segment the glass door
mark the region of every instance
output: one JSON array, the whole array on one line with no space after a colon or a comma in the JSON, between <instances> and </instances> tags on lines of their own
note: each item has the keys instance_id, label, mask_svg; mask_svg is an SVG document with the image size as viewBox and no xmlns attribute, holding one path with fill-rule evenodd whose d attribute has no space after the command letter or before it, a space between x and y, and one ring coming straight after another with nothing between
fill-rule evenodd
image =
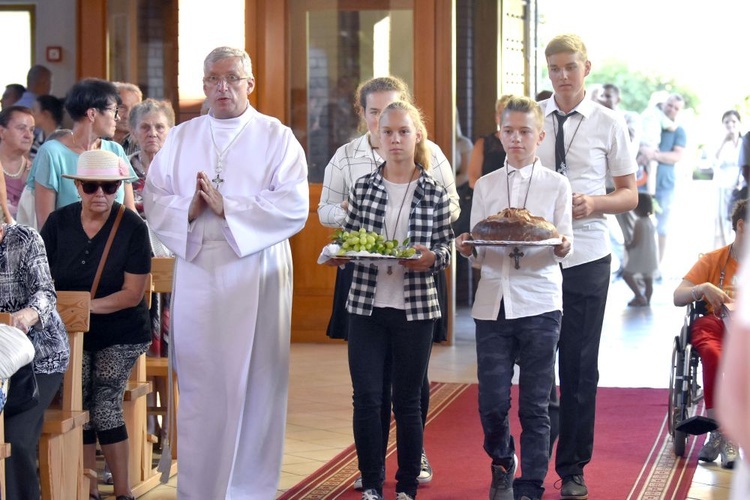
<instances>
[{"instance_id":1,"label":"glass door","mask_svg":"<svg viewBox=\"0 0 750 500\"><path fill-rule=\"evenodd\" d=\"M364 132L359 129L360 120L354 94L359 83L374 77L392 75L402 78L413 88L413 46L413 1L337 1L291 0L291 127L307 152L310 183L322 183L326 165L338 148Z\"/></svg>"}]
</instances>

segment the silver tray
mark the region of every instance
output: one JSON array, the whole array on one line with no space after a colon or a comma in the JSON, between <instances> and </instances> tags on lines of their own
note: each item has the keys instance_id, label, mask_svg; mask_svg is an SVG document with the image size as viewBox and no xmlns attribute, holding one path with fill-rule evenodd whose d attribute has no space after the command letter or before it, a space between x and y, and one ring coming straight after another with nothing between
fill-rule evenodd
<instances>
[{"instance_id":1,"label":"silver tray","mask_svg":"<svg viewBox=\"0 0 750 500\"><path fill-rule=\"evenodd\" d=\"M464 243L475 246L542 246L556 246L562 243L562 238L552 238L552 239L537 241L514 241L492 240L465 240Z\"/></svg>"},{"instance_id":2,"label":"silver tray","mask_svg":"<svg viewBox=\"0 0 750 500\"><path fill-rule=\"evenodd\" d=\"M360 260L365 261L375 261L398 260L417 260L421 258L421 254L417 253L409 257L401 257L364 252L352 252L351 254L337 255L332 256L331 258L346 260L356 261Z\"/></svg>"}]
</instances>

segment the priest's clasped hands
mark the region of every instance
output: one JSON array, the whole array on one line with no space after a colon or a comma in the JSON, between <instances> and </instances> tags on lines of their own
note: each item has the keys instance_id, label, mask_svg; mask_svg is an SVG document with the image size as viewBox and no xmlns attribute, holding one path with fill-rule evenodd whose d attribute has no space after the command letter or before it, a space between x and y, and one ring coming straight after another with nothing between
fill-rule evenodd
<instances>
[{"instance_id":1,"label":"priest's clasped hands","mask_svg":"<svg viewBox=\"0 0 750 500\"><path fill-rule=\"evenodd\" d=\"M193 222L199 216L208 208L221 218L225 218L223 202L223 197L219 191L214 186L206 173L201 171L197 173L196 184L196 190L190 204L188 214L188 219L189 223Z\"/></svg>"}]
</instances>

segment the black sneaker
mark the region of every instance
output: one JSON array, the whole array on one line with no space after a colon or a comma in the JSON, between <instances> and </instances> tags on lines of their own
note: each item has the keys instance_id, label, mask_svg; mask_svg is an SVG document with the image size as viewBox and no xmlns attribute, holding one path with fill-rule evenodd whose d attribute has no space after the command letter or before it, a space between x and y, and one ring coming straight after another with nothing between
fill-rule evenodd
<instances>
[{"instance_id":1,"label":"black sneaker","mask_svg":"<svg viewBox=\"0 0 750 500\"><path fill-rule=\"evenodd\" d=\"M418 478L419 484L426 484L430 483L433 477L433 470L423 449L421 459L420 472Z\"/></svg>"},{"instance_id":2,"label":"black sneaker","mask_svg":"<svg viewBox=\"0 0 750 500\"><path fill-rule=\"evenodd\" d=\"M364 491L362 495L362 500L383 500L383 498L377 490L373 489L369 489L365 491Z\"/></svg>"},{"instance_id":3,"label":"black sneaker","mask_svg":"<svg viewBox=\"0 0 750 500\"><path fill-rule=\"evenodd\" d=\"M516 466L516 458L514 454L512 463L509 469L506 468L500 465L491 464L492 476L492 481L489 496L489 500L514 500L513 488L512 486L515 474Z\"/></svg>"},{"instance_id":4,"label":"black sneaker","mask_svg":"<svg viewBox=\"0 0 750 500\"><path fill-rule=\"evenodd\" d=\"M588 490L584 480L583 475L571 475L563 479L561 491L561 500L588 500Z\"/></svg>"}]
</instances>

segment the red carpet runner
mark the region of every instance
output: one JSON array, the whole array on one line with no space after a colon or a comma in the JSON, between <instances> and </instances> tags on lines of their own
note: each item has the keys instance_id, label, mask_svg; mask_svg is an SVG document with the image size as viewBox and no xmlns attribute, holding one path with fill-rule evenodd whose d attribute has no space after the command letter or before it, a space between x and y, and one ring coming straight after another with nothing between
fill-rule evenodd
<instances>
[{"instance_id":1,"label":"red carpet runner","mask_svg":"<svg viewBox=\"0 0 750 500\"><path fill-rule=\"evenodd\" d=\"M596 434L593 460L585 469L591 500L644 499L658 498L683 500L686 496L696 467L699 446L693 438L686 444L686 459L676 459L666 425L667 391L662 389L636 389L600 388L598 393ZM425 447L435 473L433 481L419 490L419 497L433 499L487 499L490 478L490 462L482 448L483 437L477 410L477 385L433 383L430 411L425 436ZM280 499L329 499L358 500L362 494L351 489L352 482L358 475L355 449L352 445L305 480L285 493ZM386 468L388 479L384 488L385 498L394 497L396 464L394 423ZM545 484L545 499L559 498L559 482L552 463ZM518 447L520 426L515 407L512 411L512 431ZM517 401L517 387L513 387L513 402Z\"/></svg>"}]
</instances>

